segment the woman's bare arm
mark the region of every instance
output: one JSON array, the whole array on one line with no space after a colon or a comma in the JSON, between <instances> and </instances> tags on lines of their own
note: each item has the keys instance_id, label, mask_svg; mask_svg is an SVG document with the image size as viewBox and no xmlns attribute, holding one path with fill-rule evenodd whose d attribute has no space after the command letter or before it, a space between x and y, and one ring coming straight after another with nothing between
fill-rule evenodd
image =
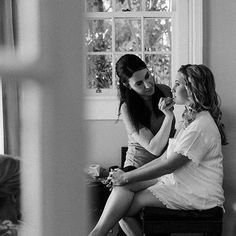
<instances>
[{"instance_id":1,"label":"woman's bare arm","mask_svg":"<svg viewBox=\"0 0 236 236\"><path fill-rule=\"evenodd\" d=\"M166 145L168 141L169 137L171 131L172 123L174 116L172 111L169 111L165 112L165 117L160 129L159 130L156 135L153 135L153 134L148 128L144 127L139 130L139 132L135 131L135 129L133 126L129 116L128 113L125 103L122 107L122 113L123 121L125 124L128 133L142 146L151 153L158 156L160 155L163 149Z\"/></svg>"},{"instance_id":2,"label":"woman's bare arm","mask_svg":"<svg viewBox=\"0 0 236 236\"><path fill-rule=\"evenodd\" d=\"M118 171L114 173L112 179L113 185L123 185L129 183L133 183L135 182L148 180L157 178L167 174L173 173L176 170L182 167L188 162L190 161L188 157L177 153L173 153L171 156L161 161L154 160L151 165L150 163L146 164L140 168L134 170L129 172Z\"/></svg>"}]
</instances>

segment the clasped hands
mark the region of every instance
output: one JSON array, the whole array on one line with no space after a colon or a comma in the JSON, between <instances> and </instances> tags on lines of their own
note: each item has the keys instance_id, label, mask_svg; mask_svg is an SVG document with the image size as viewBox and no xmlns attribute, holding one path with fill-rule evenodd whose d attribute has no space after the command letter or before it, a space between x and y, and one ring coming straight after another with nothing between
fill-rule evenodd
<instances>
[{"instance_id":1,"label":"clasped hands","mask_svg":"<svg viewBox=\"0 0 236 236\"><path fill-rule=\"evenodd\" d=\"M125 172L122 170L118 168L110 172L108 177L104 183L107 187L111 189L114 186L119 186L124 185L128 183L126 176L126 172Z\"/></svg>"}]
</instances>

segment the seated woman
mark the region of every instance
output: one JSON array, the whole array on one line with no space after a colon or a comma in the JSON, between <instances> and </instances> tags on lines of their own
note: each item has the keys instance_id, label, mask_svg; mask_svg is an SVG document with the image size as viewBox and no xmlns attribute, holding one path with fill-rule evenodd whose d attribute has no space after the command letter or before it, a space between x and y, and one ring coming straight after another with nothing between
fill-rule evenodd
<instances>
[{"instance_id":1,"label":"seated woman","mask_svg":"<svg viewBox=\"0 0 236 236\"><path fill-rule=\"evenodd\" d=\"M124 170L126 171L137 168L159 157L167 148L168 139L173 137L175 132L175 118L173 112L172 94L170 87L163 84L155 84L155 80L144 61L137 56L132 54L125 54L116 62L116 73L119 79L118 91L120 103L118 111L118 119L121 114L123 123L124 122L128 137L128 148L124 165Z\"/></svg>"},{"instance_id":2,"label":"seated woman","mask_svg":"<svg viewBox=\"0 0 236 236\"><path fill-rule=\"evenodd\" d=\"M169 138L173 138L175 131L175 119L173 111L173 103L171 89L167 85L155 83L155 79L142 59L135 55L131 54L125 54L116 62L116 73L119 79L117 88L120 102L118 112L118 117L122 115L122 120L125 125L128 137L128 148L125 159L123 169L126 172L138 168L147 163L161 156L166 150ZM119 229L117 236L123 235L122 231ZM169 109L166 108L168 104Z\"/></svg>"},{"instance_id":3,"label":"seated woman","mask_svg":"<svg viewBox=\"0 0 236 236\"><path fill-rule=\"evenodd\" d=\"M134 217L144 206L151 206L175 209L208 209L217 206L223 207L224 199L224 194L222 186L223 178L223 157L221 149L221 144L226 144L226 140L221 119L221 111L219 107L219 100L215 88L215 83L213 74L205 65L190 65L188 64L180 68L177 74L175 84L172 90L175 103L184 105L185 109L182 126L173 139L170 139L165 158L153 160L139 168L129 172L124 172L120 169L112 173L110 185L113 184L113 189L108 199L101 217L89 236L104 236L118 221L126 234L132 236L139 236L143 235L141 227Z\"/></svg>"}]
</instances>

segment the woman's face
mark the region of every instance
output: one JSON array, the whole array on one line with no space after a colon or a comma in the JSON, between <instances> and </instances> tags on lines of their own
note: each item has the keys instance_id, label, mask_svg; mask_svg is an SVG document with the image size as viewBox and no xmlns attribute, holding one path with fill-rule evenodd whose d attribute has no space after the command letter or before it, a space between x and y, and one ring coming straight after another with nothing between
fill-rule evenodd
<instances>
[{"instance_id":1,"label":"woman's face","mask_svg":"<svg viewBox=\"0 0 236 236\"><path fill-rule=\"evenodd\" d=\"M190 101L186 87L184 79L184 75L180 72L178 72L176 78L174 86L172 89L173 96L175 103L176 104L185 105L189 105Z\"/></svg>"},{"instance_id":2,"label":"woman's face","mask_svg":"<svg viewBox=\"0 0 236 236\"><path fill-rule=\"evenodd\" d=\"M135 72L131 78L130 77L129 82L130 88L134 90L134 91L145 99L146 97L146 99L154 94L155 88L155 84L154 79L149 71L146 68Z\"/></svg>"}]
</instances>

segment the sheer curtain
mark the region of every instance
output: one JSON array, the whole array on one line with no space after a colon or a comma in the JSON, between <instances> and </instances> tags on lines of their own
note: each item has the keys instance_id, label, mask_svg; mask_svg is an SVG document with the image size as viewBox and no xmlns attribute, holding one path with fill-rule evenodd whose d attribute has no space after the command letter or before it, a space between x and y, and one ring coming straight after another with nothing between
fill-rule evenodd
<instances>
[{"instance_id":1,"label":"sheer curtain","mask_svg":"<svg viewBox=\"0 0 236 236\"><path fill-rule=\"evenodd\" d=\"M4 153L7 154L20 156L20 127L19 92L19 82L15 80L6 80L1 76L2 90L2 97L3 119L3 125L4 147ZM0 46L6 49L13 50L17 45L17 0L1 0L0 3Z\"/></svg>"}]
</instances>

